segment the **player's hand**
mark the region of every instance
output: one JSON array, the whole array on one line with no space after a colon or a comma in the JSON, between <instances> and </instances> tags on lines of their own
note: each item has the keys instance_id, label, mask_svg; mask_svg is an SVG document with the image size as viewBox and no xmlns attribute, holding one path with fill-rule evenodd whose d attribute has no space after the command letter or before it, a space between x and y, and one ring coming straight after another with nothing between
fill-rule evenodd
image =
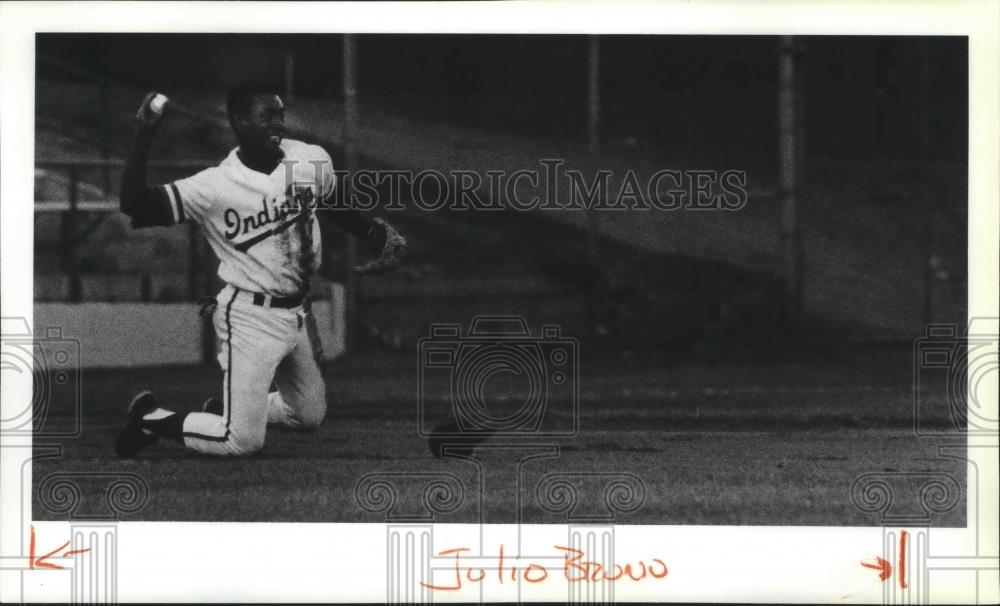
<instances>
[{"instance_id":1,"label":"player's hand","mask_svg":"<svg viewBox=\"0 0 1000 606\"><path fill-rule=\"evenodd\" d=\"M383 220L375 218L375 224L369 233L368 241L381 251L379 257L367 263L353 268L358 275L379 274L390 272L400 266L407 253L407 244L406 239L387 223Z\"/></svg>"},{"instance_id":2,"label":"player's hand","mask_svg":"<svg viewBox=\"0 0 1000 606\"><path fill-rule=\"evenodd\" d=\"M139 130L146 133L152 133L159 125L167 111L169 106L169 102L165 102L160 112L154 111L151 107L151 103L158 93L155 90L146 95L136 114L136 123Z\"/></svg>"}]
</instances>

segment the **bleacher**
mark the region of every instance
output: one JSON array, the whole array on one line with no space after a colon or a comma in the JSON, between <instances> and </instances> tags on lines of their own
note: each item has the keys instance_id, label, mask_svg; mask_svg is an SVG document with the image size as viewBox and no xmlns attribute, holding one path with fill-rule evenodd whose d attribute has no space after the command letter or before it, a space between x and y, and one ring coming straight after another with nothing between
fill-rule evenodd
<instances>
[{"instance_id":1,"label":"bleacher","mask_svg":"<svg viewBox=\"0 0 1000 606\"><path fill-rule=\"evenodd\" d=\"M782 292L778 207L767 163L759 159L750 183L751 203L737 213L651 212L603 213L599 222L599 267L589 262L583 213L572 211L477 213L426 212L410 208L390 215L413 244L408 264L396 274L358 283L357 333L372 342L408 349L433 321L462 320L476 313L524 313L540 322L557 321L579 335L600 335L628 346L654 346L721 338L759 339L786 329L780 309ZM131 231L116 211L120 163L131 137L130 119L145 89L42 56L37 91L35 270L35 301L190 301L215 292L215 259L194 228ZM888 206L909 204L914 199L907 180L913 165L898 161L867 167L840 160L812 161L802 215L806 246L805 304L812 334L882 339L907 335L924 320L918 303L903 309L900 302L922 300L924 276L912 255L920 255L921 216L889 220ZM561 157L572 169L593 166L582 141L537 135L489 132L445 122L425 122L394 112L380 100L366 97L355 138L360 168L492 170L535 168L538 158ZM198 88L170 90L175 114L161 128L153 149L154 179L169 180L218 161L232 144L223 109L224 89ZM288 112L289 136L324 144L340 168L343 126L338 105L329 99L297 95ZM602 165L621 175L629 168L647 176L665 165L687 169L682 152L656 157L627 140L608 140ZM933 296L938 318L960 317L962 276L955 267ZM323 276L332 283L346 278L343 236L329 233ZM946 265L961 254L953 244L963 228L960 216L939 224L940 257ZM954 196L954 184L962 181L955 164L937 163L932 179L944 196ZM67 209L73 182L77 196L76 246L67 246Z\"/></svg>"}]
</instances>

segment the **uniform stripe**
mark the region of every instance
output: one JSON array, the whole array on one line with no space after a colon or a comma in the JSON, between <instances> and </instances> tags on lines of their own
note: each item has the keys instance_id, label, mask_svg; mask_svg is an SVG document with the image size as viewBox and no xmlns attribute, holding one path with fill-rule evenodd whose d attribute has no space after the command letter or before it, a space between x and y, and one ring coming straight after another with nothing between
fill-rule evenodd
<instances>
[{"instance_id":1,"label":"uniform stripe","mask_svg":"<svg viewBox=\"0 0 1000 606\"><path fill-rule=\"evenodd\" d=\"M306 327L306 336L310 346L314 360L318 366L322 363L323 353L322 343L319 337L317 322L311 308L311 304L307 298L305 304L306 319L305 317Z\"/></svg>"},{"instance_id":2,"label":"uniform stripe","mask_svg":"<svg viewBox=\"0 0 1000 606\"><path fill-rule=\"evenodd\" d=\"M177 222L182 223L186 221L182 198L178 189L175 183L171 183L169 187L173 192L175 200L177 217L178 217Z\"/></svg>"},{"instance_id":3,"label":"uniform stripe","mask_svg":"<svg viewBox=\"0 0 1000 606\"><path fill-rule=\"evenodd\" d=\"M187 437L199 439L208 441L217 442L223 442L227 441L230 433L227 429L225 436L212 436L190 432L184 432L183 437L187 438Z\"/></svg>"},{"instance_id":4,"label":"uniform stripe","mask_svg":"<svg viewBox=\"0 0 1000 606\"><path fill-rule=\"evenodd\" d=\"M295 218L270 230L261 233L240 243L234 245L234 248L239 251L244 252L254 245L267 238L280 233L286 230L294 224L302 219L302 215L300 215Z\"/></svg>"},{"instance_id":5,"label":"uniform stripe","mask_svg":"<svg viewBox=\"0 0 1000 606\"><path fill-rule=\"evenodd\" d=\"M227 352L226 391L225 414L226 419L225 424L228 437L229 433L229 426L231 417L232 385L232 330L230 317L231 309L239 290L234 287L233 294L228 303L225 312L225 319L227 331Z\"/></svg>"},{"instance_id":6,"label":"uniform stripe","mask_svg":"<svg viewBox=\"0 0 1000 606\"><path fill-rule=\"evenodd\" d=\"M177 205L175 195L176 190L173 184L165 185L163 187L168 197L170 209L175 224L181 222L177 211Z\"/></svg>"}]
</instances>

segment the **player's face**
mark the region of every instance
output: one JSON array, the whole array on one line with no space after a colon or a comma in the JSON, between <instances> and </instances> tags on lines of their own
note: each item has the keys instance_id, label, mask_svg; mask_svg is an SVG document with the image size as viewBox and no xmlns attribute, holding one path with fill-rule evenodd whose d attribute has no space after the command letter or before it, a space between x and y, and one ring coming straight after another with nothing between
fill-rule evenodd
<instances>
[{"instance_id":1,"label":"player's face","mask_svg":"<svg viewBox=\"0 0 1000 606\"><path fill-rule=\"evenodd\" d=\"M246 112L233 123L241 148L245 148L249 151L269 155L280 155L280 146L284 133L284 107L280 98L276 95L258 95L253 98Z\"/></svg>"}]
</instances>

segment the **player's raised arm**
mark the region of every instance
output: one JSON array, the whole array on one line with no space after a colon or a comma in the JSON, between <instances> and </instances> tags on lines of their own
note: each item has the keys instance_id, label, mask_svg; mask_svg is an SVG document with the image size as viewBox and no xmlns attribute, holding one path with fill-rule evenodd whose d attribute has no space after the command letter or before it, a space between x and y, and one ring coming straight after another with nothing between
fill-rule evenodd
<instances>
[{"instance_id":1,"label":"player's raised arm","mask_svg":"<svg viewBox=\"0 0 1000 606\"><path fill-rule=\"evenodd\" d=\"M170 209L169 202L162 188L150 186L147 181L147 168L150 145L154 134L163 118L166 108L166 98L155 92L149 92L145 97L136 115L136 128L133 143L126 160L122 181L120 196L120 210L132 218L132 226L138 228L159 225L169 225L175 222Z\"/></svg>"},{"instance_id":2,"label":"player's raised arm","mask_svg":"<svg viewBox=\"0 0 1000 606\"><path fill-rule=\"evenodd\" d=\"M329 156L323 151L324 162L320 164L323 168L322 209L318 214L341 230L357 237L366 243L378 257L362 265L351 268L356 273L362 275L387 273L399 267L405 258L408 248L407 240L385 220L371 217L364 213L338 205L334 199L334 191L337 181Z\"/></svg>"}]
</instances>

